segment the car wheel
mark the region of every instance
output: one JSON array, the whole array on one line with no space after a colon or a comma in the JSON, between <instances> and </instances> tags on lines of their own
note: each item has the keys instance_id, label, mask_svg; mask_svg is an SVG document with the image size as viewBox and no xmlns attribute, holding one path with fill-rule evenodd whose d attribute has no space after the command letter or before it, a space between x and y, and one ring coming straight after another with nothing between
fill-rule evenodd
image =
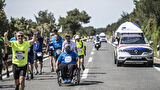
<instances>
[{"instance_id":1,"label":"car wheel","mask_svg":"<svg viewBox=\"0 0 160 90\"><path fill-rule=\"evenodd\" d=\"M153 61L149 61L147 64L148 67L153 67Z\"/></svg>"},{"instance_id":2,"label":"car wheel","mask_svg":"<svg viewBox=\"0 0 160 90\"><path fill-rule=\"evenodd\" d=\"M121 63L117 60L116 59L117 63L116 61L117 67L121 66Z\"/></svg>"}]
</instances>

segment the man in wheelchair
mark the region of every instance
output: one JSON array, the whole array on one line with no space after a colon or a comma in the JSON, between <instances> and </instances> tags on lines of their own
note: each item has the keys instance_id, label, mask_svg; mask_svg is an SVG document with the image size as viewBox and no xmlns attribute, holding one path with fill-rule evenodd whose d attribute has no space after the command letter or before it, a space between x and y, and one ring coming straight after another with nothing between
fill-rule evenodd
<instances>
[{"instance_id":1,"label":"man in wheelchair","mask_svg":"<svg viewBox=\"0 0 160 90\"><path fill-rule=\"evenodd\" d=\"M56 69L57 74L60 70L61 71L61 75L64 82L65 83L71 83L73 78L73 74L75 70L76 69L80 67L80 61L77 53L73 51L70 50L70 45L68 44L67 43L64 47L65 51L62 53L60 55L57 60L56 65L57 71Z\"/></svg>"}]
</instances>

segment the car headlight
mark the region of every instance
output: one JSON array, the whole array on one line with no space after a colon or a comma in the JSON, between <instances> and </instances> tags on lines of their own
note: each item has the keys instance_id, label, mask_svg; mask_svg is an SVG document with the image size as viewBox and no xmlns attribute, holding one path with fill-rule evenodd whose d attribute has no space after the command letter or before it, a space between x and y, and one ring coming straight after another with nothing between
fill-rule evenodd
<instances>
[{"instance_id":1,"label":"car headlight","mask_svg":"<svg viewBox=\"0 0 160 90\"><path fill-rule=\"evenodd\" d=\"M147 50L144 52L143 51L143 55L148 55L153 54L153 50L149 49Z\"/></svg>"},{"instance_id":2,"label":"car headlight","mask_svg":"<svg viewBox=\"0 0 160 90\"><path fill-rule=\"evenodd\" d=\"M126 50L122 50L122 49L117 52L126 52Z\"/></svg>"}]
</instances>

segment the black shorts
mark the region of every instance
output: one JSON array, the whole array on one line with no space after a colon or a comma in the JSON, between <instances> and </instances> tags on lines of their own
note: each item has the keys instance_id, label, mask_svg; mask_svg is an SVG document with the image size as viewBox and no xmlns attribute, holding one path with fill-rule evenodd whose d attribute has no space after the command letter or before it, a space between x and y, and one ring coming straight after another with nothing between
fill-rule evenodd
<instances>
[{"instance_id":1,"label":"black shorts","mask_svg":"<svg viewBox=\"0 0 160 90\"><path fill-rule=\"evenodd\" d=\"M24 67L19 67L15 64L13 64L13 68L11 69L13 69L14 79L19 79L20 76L24 76L25 78L27 67L27 65L23 66Z\"/></svg>"},{"instance_id":2,"label":"black shorts","mask_svg":"<svg viewBox=\"0 0 160 90\"><path fill-rule=\"evenodd\" d=\"M8 57L8 54L5 54L5 57L3 57L3 61L7 61Z\"/></svg>"},{"instance_id":3,"label":"black shorts","mask_svg":"<svg viewBox=\"0 0 160 90\"><path fill-rule=\"evenodd\" d=\"M49 56L54 56L54 51L52 50L49 51Z\"/></svg>"},{"instance_id":4,"label":"black shorts","mask_svg":"<svg viewBox=\"0 0 160 90\"><path fill-rule=\"evenodd\" d=\"M84 55L80 55L79 58L82 59L83 58L84 60Z\"/></svg>"},{"instance_id":5,"label":"black shorts","mask_svg":"<svg viewBox=\"0 0 160 90\"><path fill-rule=\"evenodd\" d=\"M42 52L42 56L37 56L37 53L35 53L34 56L34 60L40 60L38 61L43 62L43 54Z\"/></svg>"}]
</instances>

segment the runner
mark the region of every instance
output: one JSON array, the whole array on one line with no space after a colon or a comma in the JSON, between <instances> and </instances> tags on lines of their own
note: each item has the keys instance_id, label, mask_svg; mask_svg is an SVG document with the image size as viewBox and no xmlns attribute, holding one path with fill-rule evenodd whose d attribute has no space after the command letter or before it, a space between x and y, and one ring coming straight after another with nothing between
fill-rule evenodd
<instances>
[{"instance_id":1,"label":"runner","mask_svg":"<svg viewBox=\"0 0 160 90\"><path fill-rule=\"evenodd\" d=\"M42 74L43 62L43 54L42 50L43 46L43 39L44 33L44 29L43 25L41 25L42 29L41 30L41 36L39 32L37 34L37 39L35 44L34 45L34 53L35 67L35 71L36 69L35 75L37 75L39 73L40 76ZM38 64L37 63L39 59L40 69L40 74L38 71Z\"/></svg>"},{"instance_id":2,"label":"runner","mask_svg":"<svg viewBox=\"0 0 160 90\"><path fill-rule=\"evenodd\" d=\"M5 65L6 72L7 78L9 78L9 74L8 65L7 58L8 60L8 52L7 48L8 48L6 44L4 43L3 46L4 46L3 51L4 49L4 55L2 56L3 58L3 62ZM0 42L4 42L4 40L4 36L3 38L0 32Z\"/></svg>"},{"instance_id":3,"label":"runner","mask_svg":"<svg viewBox=\"0 0 160 90\"><path fill-rule=\"evenodd\" d=\"M63 42L62 47L62 52L64 52L64 46L67 44L71 45L70 46L70 50L73 51L77 52L78 54L76 43L72 41L70 35L68 34L66 34L65 37L66 40Z\"/></svg>"},{"instance_id":4,"label":"runner","mask_svg":"<svg viewBox=\"0 0 160 90\"><path fill-rule=\"evenodd\" d=\"M6 44L12 48L13 58L12 56L13 69L12 67L14 76L16 88L14 89L19 90L24 90L24 85L25 79L24 81L25 77L27 68L28 50L28 49L32 44L33 46L34 41L36 40L36 36L35 34L36 30L32 30L34 34L34 36L32 40L28 41L23 41L24 36L23 32L19 31L17 34L17 41L8 41L8 31L4 33L5 40L4 38L4 40Z\"/></svg>"},{"instance_id":5,"label":"runner","mask_svg":"<svg viewBox=\"0 0 160 90\"><path fill-rule=\"evenodd\" d=\"M4 49L4 44L1 40L0 43L0 80L2 80L2 72L3 64L2 62L3 58L2 59L3 54L2 52Z\"/></svg>"},{"instance_id":6,"label":"runner","mask_svg":"<svg viewBox=\"0 0 160 90\"><path fill-rule=\"evenodd\" d=\"M82 69L85 70L84 61L84 56L86 56L86 46L84 42L85 41L80 40L80 36L78 35L76 35L75 40L76 38L76 42L78 53L80 60L80 61L82 65Z\"/></svg>"},{"instance_id":7,"label":"runner","mask_svg":"<svg viewBox=\"0 0 160 90\"><path fill-rule=\"evenodd\" d=\"M50 44L48 45L53 47L54 54L54 58L55 62L56 63L58 56L61 54L62 50L62 45L63 41L61 40L59 40L59 36L58 35L54 35L55 39L55 42L48 43ZM55 63L54 66L56 67ZM47 47L48 49L48 46Z\"/></svg>"},{"instance_id":8,"label":"runner","mask_svg":"<svg viewBox=\"0 0 160 90\"><path fill-rule=\"evenodd\" d=\"M58 35L58 37L60 41L63 40L62 37L58 34L58 30L56 29L53 31L54 35ZM53 35L51 38L52 42L55 42L55 37Z\"/></svg>"},{"instance_id":9,"label":"runner","mask_svg":"<svg viewBox=\"0 0 160 90\"><path fill-rule=\"evenodd\" d=\"M53 63L53 57L54 55L53 46L48 46L49 43L52 43L49 37L47 37L46 42L45 46L46 44L47 47L46 52L47 54L49 50L49 56L50 62L51 72L54 72ZM51 35L53 34L49 34ZM50 37L51 37L52 36L50 36Z\"/></svg>"},{"instance_id":10,"label":"runner","mask_svg":"<svg viewBox=\"0 0 160 90\"><path fill-rule=\"evenodd\" d=\"M31 75L30 76L30 80L31 79L35 78L33 76L33 70L34 56L34 50L33 45L29 48L28 49L28 60L27 71L26 76L27 74L26 80L28 80L29 78L29 72ZM27 32L27 41L31 40L32 38L32 33L31 32Z\"/></svg>"},{"instance_id":11,"label":"runner","mask_svg":"<svg viewBox=\"0 0 160 90\"><path fill-rule=\"evenodd\" d=\"M15 31L13 32L14 36L14 37L11 38L10 41L17 41L17 31Z\"/></svg>"},{"instance_id":12,"label":"runner","mask_svg":"<svg viewBox=\"0 0 160 90\"><path fill-rule=\"evenodd\" d=\"M8 46L5 44L4 50L5 48L4 52L3 61L5 66L7 78L9 78L10 77L8 67L8 61L7 63L8 57L8 49L7 51Z\"/></svg>"}]
</instances>

